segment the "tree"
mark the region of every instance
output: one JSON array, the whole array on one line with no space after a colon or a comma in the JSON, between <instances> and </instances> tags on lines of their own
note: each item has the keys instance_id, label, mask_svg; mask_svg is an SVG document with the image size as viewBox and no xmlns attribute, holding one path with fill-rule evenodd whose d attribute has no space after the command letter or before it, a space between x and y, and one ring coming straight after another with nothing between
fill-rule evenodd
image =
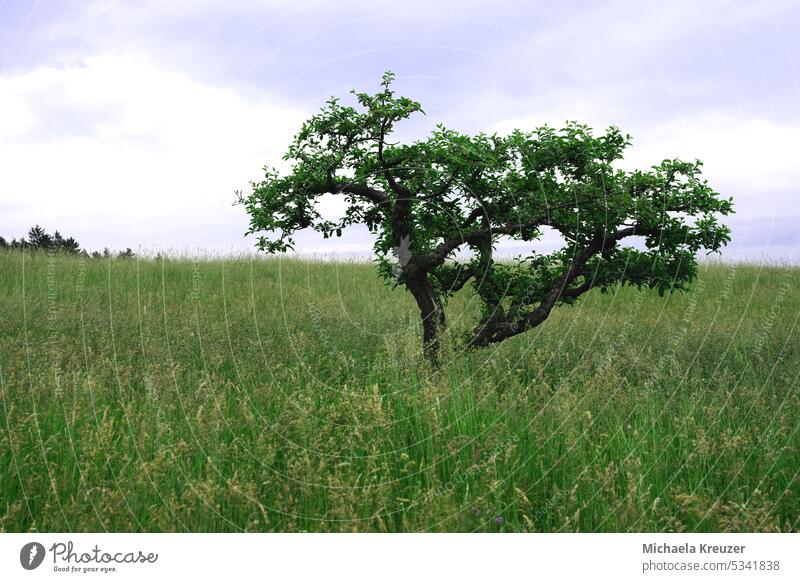
<instances>
[{"instance_id":1,"label":"tree","mask_svg":"<svg viewBox=\"0 0 800 582\"><path fill-rule=\"evenodd\" d=\"M53 237L53 245L56 249L73 254L77 254L81 245L72 237L63 238L59 231L55 231Z\"/></svg>"},{"instance_id":2,"label":"tree","mask_svg":"<svg viewBox=\"0 0 800 582\"><path fill-rule=\"evenodd\" d=\"M38 249L49 249L53 244L53 238L48 234L38 225L36 225L30 229L28 233L28 244Z\"/></svg>"},{"instance_id":3,"label":"tree","mask_svg":"<svg viewBox=\"0 0 800 582\"><path fill-rule=\"evenodd\" d=\"M696 254L702 249L717 251L729 241L729 230L718 218L733 211L731 200L721 198L702 177L700 161L665 160L647 170L627 172L616 167L631 139L613 126L597 137L589 127L570 121L561 131L545 126L529 131L516 130L507 135L466 135L438 125L427 139L405 144L389 141L397 123L423 111L419 103L392 92L393 73L385 74L378 94L354 93L357 104L350 107L333 96L319 112L304 123L284 157L292 166L286 174L266 166L264 179L251 183L252 192L237 198L251 217L248 233L261 233L256 246L270 254L292 249L296 231L310 227L328 238L357 223L365 224L376 237L374 248L380 273L388 280L405 287L414 297L422 318L424 352L435 363L448 298L470 283L482 303L482 315L467 340L474 347L488 346L529 330L543 323L557 305L570 304L592 289L605 291L621 284L655 288L662 294L670 290L685 290L697 274ZM548 254L538 253L509 262L495 261L495 248L501 236L524 241L537 241L548 228L559 232L565 243L562 249ZM347 203L343 217L335 220L320 215L318 204L323 195L337 195ZM643 250L622 244L632 236L643 240Z\"/></svg>"},{"instance_id":4,"label":"tree","mask_svg":"<svg viewBox=\"0 0 800 582\"><path fill-rule=\"evenodd\" d=\"M72 236L62 240L62 249L70 253L78 254L80 249L80 245Z\"/></svg>"}]
</instances>

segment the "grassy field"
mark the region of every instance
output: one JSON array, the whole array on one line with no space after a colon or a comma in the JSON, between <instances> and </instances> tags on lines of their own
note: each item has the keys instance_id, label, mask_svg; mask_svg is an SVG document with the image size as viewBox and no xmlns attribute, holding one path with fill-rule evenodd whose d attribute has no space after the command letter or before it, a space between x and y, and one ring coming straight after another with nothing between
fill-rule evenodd
<instances>
[{"instance_id":1,"label":"grassy field","mask_svg":"<svg viewBox=\"0 0 800 582\"><path fill-rule=\"evenodd\" d=\"M705 265L691 293L668 296L625 288L614 294L590 294L574 307L560 308L542 327L492 349L463 353L448 347L441 370L429 369L420 358L418 314L408 293L385 287L370 264L263 260L83 260L73 257L0 253L0 530L19 531L797 531L800 526L800 329L800 269L738 265ZM465 289L447 308L454 337L474 322L476 306Z\"/></svg>"}]
</instances>

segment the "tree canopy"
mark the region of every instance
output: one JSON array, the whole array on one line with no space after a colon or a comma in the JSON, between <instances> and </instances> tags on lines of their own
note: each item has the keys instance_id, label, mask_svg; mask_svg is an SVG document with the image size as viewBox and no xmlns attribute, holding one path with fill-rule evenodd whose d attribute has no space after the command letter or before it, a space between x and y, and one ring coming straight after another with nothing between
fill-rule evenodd
<instances>
[{"instance_id":1,"label":"tree canopy","mask_svg":"<svg viewBox=\"0 0 800 582\"><path fill-rule=\"evenodd\" d=\"M396 124L423 110L418 102L393 94L393 73L385 73L378 93L354 92L355 103L348 106L335 97L303 125L284 157L292 166L286 174L266 166L264 178L252 183L252 192L239 197L250 217L249 233L259 233L258 248L270 253L292 250L295 232L310 227L327 237L340 236L349 225L364 224L376 237L374 248L380 273L388 280L409 289L420 308L426 353L435 360L440 332L445 326L444 306L448 298L470 283L482 303L482 314L467 342L476 347L485 346L524 332L544 322L558 304L570 304L591 289L607 290L621 284L655 288L661 293L685 289L696 276L698 251L717 251L731 239L729 229L718 220L733 211L731 199L722 198L701 175L701 161L664 160L646 170L626 171L616 166L631 139L614 126L597 136L588 126L570 121L559 131L546 125L529 131L515 130L507 135L487 134L467 135L438 125L428 138L402 144L391 140ZM500 237L536 242L548 228L560 232L564 248L548 253L535 252L512 261L495 260L496 248ZM326 193L343 197L347 209L338 220L321 215L318 202ZM641 237L643 249L624 244L633 237Z\"/></svg>"}]
</instances>

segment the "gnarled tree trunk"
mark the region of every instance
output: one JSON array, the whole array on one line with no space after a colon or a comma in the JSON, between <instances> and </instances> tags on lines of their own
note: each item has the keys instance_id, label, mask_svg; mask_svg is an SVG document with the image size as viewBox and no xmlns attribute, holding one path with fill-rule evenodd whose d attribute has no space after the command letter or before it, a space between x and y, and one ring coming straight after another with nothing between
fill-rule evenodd
<instances>
[{"instance_id":1,"label":"gnarled tree trunk","mask_svg":"<svg viewBox=\"0 0 800 582\"><path fill-rule=\"evenodd\" d=\"M423 331L423 349L425 357L434 365L438 365L438 358L440 345L439 341L441 332L445 329L446 322L443 302L438 293L428 279L427 273L419 272L407 277L406 282L407 287L414 297L421 312Z\"/></svg>"}]
</instances>

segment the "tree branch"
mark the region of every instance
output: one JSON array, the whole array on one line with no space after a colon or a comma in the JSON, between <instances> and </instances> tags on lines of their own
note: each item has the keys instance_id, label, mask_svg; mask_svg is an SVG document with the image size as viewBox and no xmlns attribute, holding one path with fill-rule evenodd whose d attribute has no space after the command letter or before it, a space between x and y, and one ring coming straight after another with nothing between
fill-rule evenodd
<instances>
[{"instance_id":1,"label":"tree branch","mask_svg":"<svg viewBox=\"0 0 800 582\"><path fill-rule=\"evenodd\" d=\"M381 123L380 133L378 139L378 156L381 166L382 172L385 176L390 187L397 195L409 199L413 197L413 193L396 181L392 173L391 167L397 164L388 165L386 162L384 155L385 135L390 119L386 116Z\"/></svg>"},{"instance_id":2,"label":"tree branch","mask_svg":"<svg viewBox=\"0 0 800 582\"><path fill-rule=\"evenodd\" d=\"M425 268L432 268L442 263L451 252L463 244L475 243L488 236L501 235L512 235L522 231L539 226L546 226L551 224L548 217L545 215L536 219L525 222L510 223L493 227L491 226L461 234L460 236L449 239L440 244L432 251L421 258L420 264ZM583 205L593 201L590 197L583 200L547 208L546 212ZM468 217L467 224L481 214L484 208L475 208Z\"/></svg>"},{"instance_id":3,"label":"tree branch","mask_svg":"<svg viewBox=\"0 0 800 582\"><path fill-rule=\"evenodd\" d=\"M556 284L552 286L538 307L522 318L517 317L518 309L510 309L508 317L492 326L478 326L473 343L478 346L483 346L501 341L537 326L547 319L561 297L575 298L588 291L593 287L594 281L588 277L584 271L587 262L592 256L609 250L616 246L617 242L625 237L637 235L659 235L660 229L654 228L645 228L635 225L620 230L609 236L596 236L590 244L573 258L569 266ZM582 274L587 278L580 286L569 289L567 288Z\"/></svg>"},{"instance_id":4,"label":"tree branch","mask_svg":"<svg viewBox=\"0 0 800 582\"><path fill-rule=\"evenodd\" d=\"M361 184L350 182L336 181L329 175L327 183L310 189L314 193L320 194L323 193L329 193L333 194L346 193L356 195L366 199L378 206L384 205L389 202L389 196L383 191L377 188L373 188L365 184Z\"/></svg>"}]
</instances>

